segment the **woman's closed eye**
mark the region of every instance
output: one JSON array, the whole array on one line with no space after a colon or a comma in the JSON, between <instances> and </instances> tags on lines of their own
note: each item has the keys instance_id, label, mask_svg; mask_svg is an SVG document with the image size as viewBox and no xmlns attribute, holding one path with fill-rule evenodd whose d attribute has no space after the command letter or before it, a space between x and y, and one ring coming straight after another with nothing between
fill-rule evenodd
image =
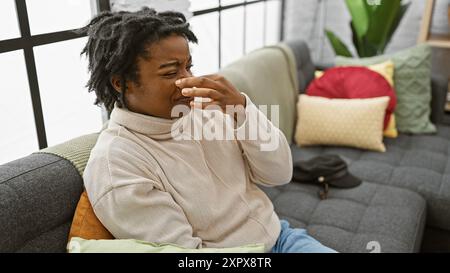
<instances>
[{"instance_id":1,"label":"woman's closed eye","mask_svg":"<svg viewBox=\"0 0 450 273\"><path fill-rule=\"evenodd\" d=\"M163 76L167 78L171 78L176 76L178 74L177 70L176 72L172 72L164 74Z\"/></svg>"},{"instance_id":2,"label":"woman's closed eye","mask_svg":"<svg viewBox=\"0 0 450 273\"><path fill-rule=\"evenodd\" d=\"M176 71L172 71L165 74L163 76L167 78L171 78L176 77L179 71L178 70ZM191 64L187 66L186 69L189 72L191 72L191 68L193 67L193 64Z\"/></svg>"}]
</instances>

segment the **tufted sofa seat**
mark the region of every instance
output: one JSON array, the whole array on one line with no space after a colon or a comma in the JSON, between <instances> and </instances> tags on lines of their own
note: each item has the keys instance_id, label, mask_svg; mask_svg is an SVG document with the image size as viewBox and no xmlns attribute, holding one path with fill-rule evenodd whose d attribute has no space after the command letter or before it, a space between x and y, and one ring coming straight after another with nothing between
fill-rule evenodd
<instances>
[{"instance_id":1,"label":"tufted sofa seat","mask_svg":"<svg viewBox=\"0 0 450 273\"><path fill-rule=\"evenodd\" d=\"M308 233L324 244L340 252L349 252L353 253L378 251L372 248L372 244L377 244L380 252L419 252L426 216L426 204L424 199L414 192L393 187L366 182L355 188L343 190L331 189L328 198L321 201L318 196L318 188L313 185L304 185L294 182L289 184L281 187L263 189L271 199L280 218L288 220L292 226L307 229Z\"/></svg>"}]
</instances>

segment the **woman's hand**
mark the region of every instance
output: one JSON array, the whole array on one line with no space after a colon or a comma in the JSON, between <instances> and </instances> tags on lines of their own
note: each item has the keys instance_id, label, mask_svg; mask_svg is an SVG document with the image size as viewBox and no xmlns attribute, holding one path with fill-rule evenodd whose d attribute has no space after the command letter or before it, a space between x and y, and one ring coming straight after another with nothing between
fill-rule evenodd
<instances>
[{"instance_id":1,"label":"woman's hand","mask_svg":"<svg viewBox=\"0 0 450 273\"><path fill-rule=\"evenodd\" d=\"M220 107L225 114L226 112L226 107L230 106L234 107L239 106L245 107L246 99L234 86L221 75L214 74L198 77L190 77L177 80L175 84L182 90L182 95L188 97L199 97L208 98L212 101L202 103L197 105L197 103L191 100L191 106L195 107L199 107L203 109L211 105L216 105Z\"/></svg>"}]
</instances>

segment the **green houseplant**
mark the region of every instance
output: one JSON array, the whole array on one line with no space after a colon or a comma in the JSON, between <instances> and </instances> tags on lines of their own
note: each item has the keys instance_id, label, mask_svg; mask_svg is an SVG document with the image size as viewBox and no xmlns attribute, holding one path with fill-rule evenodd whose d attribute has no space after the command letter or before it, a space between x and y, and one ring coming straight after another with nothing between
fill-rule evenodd
<instances>
[{"instance_id":1,"label":"green houseplant","mask_svg":"<svg viewBox=\"0 0 450 273\"><path fill-rule=\"evenodd\" d=\"M402 0L345 0L348 9L352 18L350 25L353 33L352 38L354 46L359 57L369 57L383 54L386 47L404 15L409 7L410 2L404 4ZM337 56L353 57L350 51L340 38L331 31L326 29L325 32Z\"/></svg>"}]
</instances>

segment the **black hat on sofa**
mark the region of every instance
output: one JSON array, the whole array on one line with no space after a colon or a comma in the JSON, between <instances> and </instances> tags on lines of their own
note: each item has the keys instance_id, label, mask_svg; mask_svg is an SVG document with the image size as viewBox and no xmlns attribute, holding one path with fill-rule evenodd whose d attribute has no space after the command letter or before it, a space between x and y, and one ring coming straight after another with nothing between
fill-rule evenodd
<instances>
[{"instance_id":1,"label":"black hat on sofa","mask_svg":"<svg viewBox=\"0 0 450 273\"><path fill-rule=\"evenodd\" d=\"M336 187L343 188L351 188L360 185L362 181L358 178L349 173L346 162L340 157L336 155L322 155L303 161L298 161L294 162L294 167L293 180L299 182L321 184L325 184Z\"/></svg>"}]
</instances>

